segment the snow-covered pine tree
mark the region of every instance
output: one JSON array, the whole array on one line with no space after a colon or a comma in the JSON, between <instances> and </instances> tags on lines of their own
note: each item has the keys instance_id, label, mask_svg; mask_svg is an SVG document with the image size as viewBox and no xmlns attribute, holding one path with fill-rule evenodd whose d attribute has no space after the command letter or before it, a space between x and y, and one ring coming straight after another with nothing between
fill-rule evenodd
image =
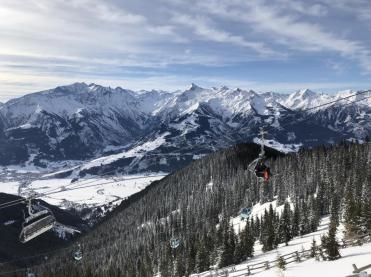
<instances>
[{"instance_id":1,"label":"snow-covered pine tree","mask_svg":"<svg viewBox=\"0 0 371 277\"><path fill-rule=\"evenodd\" d=\"M200 273L201 272L208 270L210 266L209 254L206 249L205 246L204 240L201 240L198 245L199 245L198 251L197 252L195 264L196 272Z\"/></svg>"},{"instance_id":2,"label":"snow-covered pine tree","mask_svg":"<svg viewBox=\"0 0 371 277\"><path fill-rule=\"evenodd\" d=\"M302 199L300 203L301 203L300 208L301 212L302 210L299 227L299 232L301 236L308 233L310 229L309 226L308 218L309 214L306 202Z\"/></svg>"},{"instance_id":3,"label":"snow-covered pine tree","mask_svg":"<svg viewBox=\"0 0 371 277\"><path fill-rule=\"evenodd\" d=\"M184 252L180 252L176 257L175 274L177 277L181 277L185 275L186 273L185 259Z\"/></svg>"},{"instance_id":4,"label":"snow-covered pine tree","mask_svg":"<svg viewBox=\"0 0 371 277\"><path fill-rule=\"evenodd\" d=\"M294 210L292 214L291 222L292 228L291 227L292 236L294 237L299 235L300 231L299 227L300 221L300 206L298 202L296 201L294 205Z\"/></svg>"},{"instance_id":5,"label":"snow-covered pine tree","mask_svg":"<svg viewBox=\"0 0 371 277\"><path fill-rule=\"evenodd\" d=\"M242 250L243 256L242 255L243 259L241 260L245 260L248 258L253 256L254 251L254 247L255 239L252 230L252 224L251 224L248 222L247 222L245 227L240 233L240 246Z\"/></svg>"},{"instance_id":6,"label":"snow-covered pine tree","mask_svg":"<svg viewBox=\"0 0 371 277\"><path fill-rule=\"evenodd\" d=\"M331 214L331 216L329 230L328 234L322 237L321 242L322 242L322 246L325 252L327 260L335 260L341 257L340 255L339 248L339 243L338 243L336 238L337 226L337 216L335 212Z\"/></svg>"},{"instance_id":7,"label":"snow-covered pine tree","mask_svg":"<svg viewBox=\"0 0 371 277\"><path fill-rule=\"evenodd\" d=\"M318 252L318 247L315 239L313 238L312 242L311 247L310 257L313 258L317 256Z\"/></svg>"},{"instance_id":8,"label":"snow-covered pine tree","mask_svg":"<svg viewBox=\"0 0 371 277\"><path fill-rule=\"evenodd\" d=\"M273 250L277 245L276 229L275 227L279 225L275 225L275 214L274 214L272 205L270 205L269 210L269 212L265 210L261 225L261 242L263 245L262 249L264 252L267 251Z\"/></svg>"},{"instance_id":9,"label":"snow-covered pine tree","mask_svg":"<svg viewBox=\"0 0 371 277\"><path fill-rule=\"evenodd\" d=\"M361 211L359 205L355 202L353 194L353 191L349 187L346 192L346 193L343 206L343 221L345 229L345 238L348 240L354 240L359 234L360 228L359 224L360 220L359 216Z\"/></svg>"},{"instance_id":10,"label":"snow-covered pine tree","mask_svg":"<svg viewBox=\"0 0 371 277\"><path fill-rule=\"evenodd\" d=\"M291 213L290 204L286 201L284 204L284 208L280 218L279 222L278 239L280 243L284 243L288 246L288 242L292 239L291 220Z\"/></svg>"},{"instance_id":11,"label":"snow-covered pine tree","mask_svg":"<svg viewBox=\"0 0 371 277\"><path fill-rule=\"evenodd\" d=\"M315 232L317 229L319 225L320 221L320 216L318 208L317 200L312 193L309 197L309 205L308 203L309 209L309 228L310 232Z\"/></svg>"},{"instance_id":12,"label":"snow-covered pine tree","mask_svg":"<svg viewBox=\"0 0 371 277\"><path fill-rule=\"evenodd\" d=\"M224 238L222 251L220 260L219 267L224 267L230 265L234 263L234 256L236 244L236 236L234 232L233 228L234 227L229 224L224 234Z\"/></svg>"},{"instance_id":13,"label":"snow-covered pine tree","mask_svg":"<svg viewBox=\"0 0 371 277\"><path fill-rule=\"evenodd\" d=\"M363 185L362 195L361 204L360 221L359 219L360 226L360 230L362 234L366 234L370 235L369 240L371 240L371 178L368 179ZM368 174L371 175L371 173Z\"/></svg>"},{"instance_id":14,"label":"snow-covered pine tree","mask_svg":"<svg viewBox=\"0 0 371 277\"><path fill-rule=\"evenodd\" d=\"M281 256L279 256L277 257L277 261L276 263L278 268L284 270L286 269L286 263L285 259Z\"/></svg>"}]
</instances>

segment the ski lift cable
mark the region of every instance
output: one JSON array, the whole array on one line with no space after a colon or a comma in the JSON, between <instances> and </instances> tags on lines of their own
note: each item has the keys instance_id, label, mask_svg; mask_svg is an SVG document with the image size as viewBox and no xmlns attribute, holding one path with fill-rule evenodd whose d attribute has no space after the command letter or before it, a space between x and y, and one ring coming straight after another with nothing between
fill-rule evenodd
<instances>
[{"instance_id":1,"label":"ski lift cable","mask_svg":"<svg viewBox=\"0 0 371 277\"><path fill-rule=\"evenodd\" d=\"M0 206L1 207L3 205L12 203L17 202L21 199L16 199L5 203L1 203Z\"/></svg>"},{"instance_id":2,"label":"ski lift cable","mask_svg":"<svg viewBox=\"0 0 371 277\"><path fill-rule=\"evenodd\" d=\"M312 110L335 103L340 101L349 99L349 98L353 97L366 93L371 93L371 90L367 90L369 91L364 91L345 97L339 98L336 100L321 104L316 106L301 110L296 111L298 112L306 112ZM290 120L285 124L280 125L280 127L284 127L296 122L296 123L300 123L309 120L311 117L311 115L310 115L306 118L301 119L303 120L295 119ZM366 96L361 99L359 99L345 103L344 106L345 106L358 102L371 98L371 94L370 96ZM274 127L270 125L264 128L264 130L267 130L275 128ZM300 114L296 113L295 115L303 116L304 115Z\"/></svg>"},{"instance_id":3,"label":"ski lift cable","mask_svg":"<svg viewBox=\"0 0 371 277\"><path fill-rule=\"evenodd\" d=\"M344 97L339 98L335 100L322 104L317 106L308 108L301 111L307 111L315 109L321 107L329 105L340 101L348 99L352 97L371 92L371 90L364 90L366 91L362 91L355 93L355 94ZM358 101L357 99L356 103ZM362 98L361 100L363 100Z\"/></svg>"}]
</instances>

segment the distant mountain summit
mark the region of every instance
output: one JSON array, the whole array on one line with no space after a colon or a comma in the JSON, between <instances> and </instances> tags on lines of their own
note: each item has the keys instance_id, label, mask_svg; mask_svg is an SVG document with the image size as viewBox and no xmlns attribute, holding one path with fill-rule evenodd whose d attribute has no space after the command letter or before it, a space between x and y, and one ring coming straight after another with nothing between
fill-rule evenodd
<instances>
[{"instance_id":1,"label":"distant mountain summit","mask_svg":"<svg viewBox=\"0 0 371 277\"><path fill-rule=\"evenodd\" d=\"M331 143L344 139L361 139L371 134L371 99L352 103L348 102L371 95L371 91L359 96L307 111L303 111L356 93L348 91L331 94L318 93L307 89L288 94L281 94L272 92L260 93L239 89L231 89L224 86L217 88L203 88L193 83L186 91L168 92L155 90L138 92L121 88L104 87L96 84L75 83L70 85L26 95L0 105L0 165L25 163L46 166L49 161L94 159L103 155L117 155L110 160L128 172L155 170L171 171L186 163L203 155L239 142L256 140L258 129L262 126L270 126L267 143L271 146L284 151L295 151L301 146L311 146L323 143Z\"/></svg>"}]
</instances>

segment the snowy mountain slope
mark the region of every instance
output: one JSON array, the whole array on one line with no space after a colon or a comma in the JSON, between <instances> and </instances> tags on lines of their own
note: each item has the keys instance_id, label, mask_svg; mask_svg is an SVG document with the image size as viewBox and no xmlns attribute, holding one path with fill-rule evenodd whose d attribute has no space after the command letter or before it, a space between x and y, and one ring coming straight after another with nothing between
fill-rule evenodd
<instances>
[{"instance_id":1,"label":"snowy mountain slope","mask_svg":"<svg viewBox=\"0 0 371 277\"><path fill-rule=\"evenodd\" d=\"M273 147L285 145L286 151L296 151L299 145L310 147L322 143L332 143L339 140L353 138L362 139L371 132L371 99L347 105L349 101L345 100L307 112L300 111L350 95L352 91L329 95L308 90L302 90L289 95L271 92L261 93L225 87L213 88L203 88L193 84L186 90L172 93L154 90L137 92L120 88L103 87L95 84L76 83L71 85L31 94L9 101L0 107L0 139L1 143L0 164L21 164L27 161L38 166L47 166L50 161L71 160L90 160L106 155L116 155L115 163L124 168L128 174L140 171L172 171L199 156L244 141L255 140L260 126L270 126L268 137ZM155 149L146 149L146 145L156 143L158 136L164 139ZM371 95L370 91L357 99ZM140 155L135 151L142 148ZM111 158L101 158L106 161Z\"/></svg>"},{"instance_id":2,"label":"snowy mountain slope","mask_svg":"<svg viewBox=\"0 0 371 277\"><path fill-rule=\"evenodd\" d=\"M295 277L298 276L321 276L325 272L331 272L331 276L345 276L351 274L353 270L352 264L356 264L358 267L369 264L371 255L371 243L368 244L341 249L340 250L342 258L335 261L316 261L313 257L312 259L304 260L300 263L291 263L286 265L286 270L281 270L275 267L268 269L262 268L252 272L254 276L264 277L279 276ZM300 253L303 249L309 250L314 239L319 246L321 243L321 237L328 232L329 224L329 216L322 218L318 231L294 238L287 247L283 244L279 245L277 249L263 253L260 242L255 242L255 252L253 257L242 263L234 266L234 269L239 272L233 272L229 266L224 269L228 271L228 276L244 276L247 272L247 266L267 261L273 261L277 259L277 256L282 256L297 251ZM218 273L214 270L190 275L199 277L214 276ZM342 231L344 227L341 225L337 234L337 239L341 240L343 237ZM235 230L242 230L243 226L235 225ZM223 272L223 269L218 269L218 272Z\"/></svg>"},{"instance_id":3,"label":"snowy mountain slope","mask_svg":"<svg viewBox=\"0 0 371 277\"><path fill-rule=\"evenodd\" d=\"M289 95L282 103L285 107L296 110L299 109L306 109L313 108L313 107L327 103L336 99L336 98L337 97L328 95L321 93L316 93L308 89L303 89Z\"/></svg>"}]
</instances>

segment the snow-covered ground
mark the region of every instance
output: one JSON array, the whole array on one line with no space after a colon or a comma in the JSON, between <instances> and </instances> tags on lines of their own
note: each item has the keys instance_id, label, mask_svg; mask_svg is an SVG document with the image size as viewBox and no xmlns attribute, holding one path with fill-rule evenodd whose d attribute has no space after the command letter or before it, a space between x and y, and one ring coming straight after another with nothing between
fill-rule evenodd
<instances>
[{"instance_id":1,"label":"snow-covered ground","mask_svg":"<svg viewBox=\"0 0 371 277\"><path fill-rule=\"evenodd\" d=\"M25 196L29 195L32 191L38 193L53 193L40 198L51 204L64 208L81 205L89 207L93 207L102 206L106 204L113 203L116 205L120 204L122 200L143 189L152 182L164 178L164 174L159 173L151 175L131 175L116 177L89 177L80 179L73 183L71 178L58 179L36 180L26 186L20 187L20 182L0 182L0 192L17 195Z\"/></svg>"},{"instance_id":2,"label":"snow-covered ground","mask_svg":"<svg viewBox=\"0 0 371 277\"><path fill-rule=\"evenodd\" d=\"M0 192L6 193L9 194L18 195L18 190L20 183L18 182L0 182Z\"/></svg>"},{"instance_id":3,"label":"snow-covered ground","mask_svg":"<svg viewBox=\"0 0 371 277\"><path fill-rule=\"evenodd\" d=\"M317 261L314 259L310 259L300 263L291 263L286 266L286 270L282 271L275 268L255 274L253 276L264 277L280 276L285 277L314 277L312 276L344 277L352 274L353 271L352 264L356 264L358 268L365 266L371 263L371 243L358 246L341 249L340 251L342 258L334 261ZM371 268L365 271L369 274L371 273Z\"/></svg>"},{"instance_id":4,"label":"snow-covered ground","mask_svg":"<svg viewBox=\"0 0 371 277\"><path fill-rule=\"evenodd\" d=\"M124 152L107 156L102 157L91 161L82 166L82 170L90 169L91 168L109 164L123 158L143 156L145 153L153 150L165 143L165 137L170 133L166 132L165 132L153 140L137 146L128 151L124 151Z\"/></svg>"},{"instance_id":5,"label":"snow-covered ground","mask_svg":"<svg viewBox=\"0 0 371 277\"><path fill-rule=\"evenodd\" d=\"M264 143L265 146L276 149L277 150L286 153L292 152L296 152L302 147L302 143L298 144L284 144L277 142L279 141L271 140L265 140ZM254 138L253 141L254 143L259 144L261 143L261 139L259 138Z\"/></svg>"},{"instance_id":6,"label":"snow-covered ground","mask_svg":"<svg viewBox=\"0 0 371 277\"><path fill-rule=\"evenodd\" d=\"M264 268L252 271L252 275L262 277L271 277L275 276L288 277L294 277L332 276L337 277L349 275L353 272L352 264L356 264L359 268L371 263L371 243L361 246L353 247L342 249L340 251L342 258L335 261L317 261L314 259L305 260L300 263L288 263L285 271L279 270L276 266L266 271ZM267 261L275 261L277 257L297 251L309 250L314 239L318 246L321 242L321 237L328 232L329 222L329 215L321 219L320 225L317 231L300 237L297 237L290 241L288 247L284 244L280 244L277 249L264 253L262 250L262 245L257 241L254 248L254 256L246 261L234 266L236 272L232 272L232 267L226 267L230 277L247 276L247 266ZM251 215L254 217L256 215L260 216L271 204L278 213L282 212L283 206L276 206L276 200L262 205L258 204L253 207ZM231 225L232 223L236 232L245 228L245 221L241 221L239 216L231 219ZM217 270L211 270L203 273L190 275L199 277L214 276L224 276L226 275L217 275ZM340 224L337 235L339 242L343 237L344 226ZM223 270L219 269L218 272L221 274Z\"/></svg>"},{"instance_id":7,"label":"snow-covered ground","mask_svg":"<svg viewBox=\"0 0 371 277\"><path fill-rule=\"evenodd\" d=\"M277 200L275 200L271 202L267 202L262 204L258 203L253 206L251 210L250 218L255 218L257 215L260 219L264 214L265 210L269 210L269 206L272 205L272 207L276 213L281 214L283 210L284 206L284 205L277 206ZM230 222L233 226L236 233L237 233L245 228L246 222L245 220L242 221L240 216L239 215L235 216L237 217L231 218ZM290 203L290 208L293 209L293 204L290 199L290 198L285 199Z\"/></svg>"}]
</instances>

